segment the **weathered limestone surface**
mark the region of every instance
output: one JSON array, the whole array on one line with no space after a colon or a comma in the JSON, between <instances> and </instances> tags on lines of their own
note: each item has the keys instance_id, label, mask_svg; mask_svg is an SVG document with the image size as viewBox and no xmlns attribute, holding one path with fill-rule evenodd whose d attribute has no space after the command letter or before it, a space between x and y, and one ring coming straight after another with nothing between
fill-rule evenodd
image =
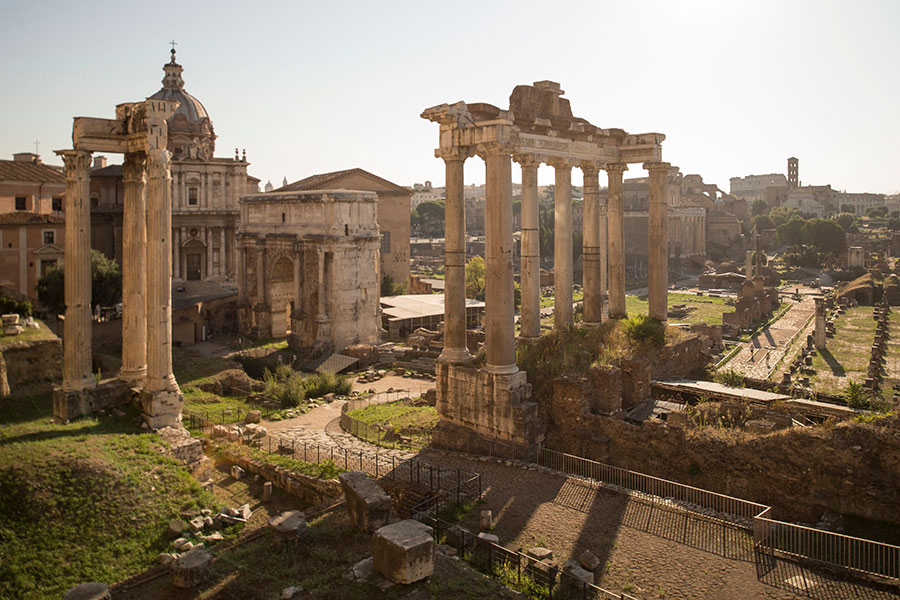
<instances>
[{"instance_id":1,"label":"weathered limestone surface","mask_svg":"<svg viewBox=\"0 0 900 600\"><path fill-rule=\"evenodd\" d=\"M392 506L391 497L362 471L339 474L339 478L344 495L351 524L357 529L363 532L370 533L387 524L389 520Z\"/></svg>"},{"instance_id":2,"label":"weathered limestone surface","mask_svg":"<svg viewBox=\"0 0 900 600\"><path fill-rule=\"evenodd\" d=\"M409 519L382 527L373 534L373 556L375 569L392 582L404 584L414 583L432 575L434 567L434 542L432 528L418 521Z\"/></svg>"},{"instance_id":3,"label":"weathered limestone surface","mask_svg":"<svg viewBox=\"0 0 900 600\"><path fill-rule=\"evenodd\" d=\"M111 596L108 585L98 582L91 582L78 585L67 591L62 600L110 600Z\"/></svg>"},{"instance_id":4,"label":"weathered limestone surface","mask_svg":"<svg viewBox=\"0 0 900 600\"><path fill-rule=\"evenodd\" d=\"M464 180L464 163L466 159L466 152L449 152L441 155L445 162L446 175L445 210L445 292L444 346L440 357L442 361L454 363L464 362L470 358L466 342L465 269L466 258Z\"/></svg>"},{"instance_id":5,"label":"weathered limestone surface","mask_svg":"<svg viewBox=\"0 0 900 600\"><path fill-rule=\"evenodd\" d=\"M537 410L537 404L531 400L531 387L523 370L510 375L496 374L469 367L437 363L436 367L438 395L437 406L441 421L438 427L450 425L464 428L481 435L527 443L540 443L542 427Z\"/></svg>"},{"instance_id":6,"label":"weathered limestone surface","mask_svg":"<svg viewBox=\"0 0 900 600\"><path fill-rule=\"evenodd\" d=\"M549 162L555 168L554 229L554 329L559 331L573 324L573 230L571 180L571 164L566 159L556 159Z\"/></svg>"},{"instance_id":7,"label":"weathered limestone surface","mask_svg":"<svg viewBox=\"0 0 900 600\"><path fill-rule=\"evenodd\" d=\"M622 318L626 317L625 298L625 269L623 172L628 169L626 164L611 164L606 167L608 174L608 253L609 316L615 318Z\"/></svg>"},{"instance_id":8,"label":"weathered limestone surface","mask_svg":"<svg viewBox=\"0 0 900 600\"><path fill-rule=\"evenodd\" d=\"M52 382L59 382L62 377L62 344L59 338L24 343L18 343L7 347L0 354L0 397L8 396L18 388L27 384L32 384L43 381Z\"/></svg>"},{"instance_id":9,"label":"weathered limestone surface","mask_svg":"<svg viewBox=\"0 0 900 600\"><path fill-rule=\"evenodd\" d=\"M125 342L122 347L122 367L119 373L120 379L141 385L146 377L147 366L146 281L147 236L145 183L146 179L146 157L141 153L127 153L123 165L124 203L123 230L122 293L122 338Z\"/></svg>"},{"instance_id":10,"label":"weathered limestone surface","mask_svg":"<svg viewBox=\"0 0 900 600\"><path fill-rule=\"evenodd\" d=\"M649 231L648 262L649 316L663 322L667 322L668 261L668 176L671 164L663 162L651 162L644 165L650 175L649 202Z\"/></svg>"},{"instance_id":11,"label":"weathered limestone surface","mask_svg":"<svg viewBox=\"0 0 900 600\"><path fill-rule=\"evenodd\" d=\"M210 564L212 560L212 556L203 546L198 546L181 555L178 559L173 562L170 567L172 572L172 582L175 587L184 588L191 588L201 584L209 577L210 571Z\"/></svg>"},{"instance_id":12,"label":"weathered limestone surface","mask_svg":"<svg viewBox=\"0 0 900 600\"><path fill-rule=\"evenodd\" d=\"M513 158L520 163L522 170L521 246L520 250L521 264L521 337L526 338L535 338L540 336L540 229L539 222L537 172L540 163L531 156L525 155L518 155Z\"/></svg>"}]
</instances>

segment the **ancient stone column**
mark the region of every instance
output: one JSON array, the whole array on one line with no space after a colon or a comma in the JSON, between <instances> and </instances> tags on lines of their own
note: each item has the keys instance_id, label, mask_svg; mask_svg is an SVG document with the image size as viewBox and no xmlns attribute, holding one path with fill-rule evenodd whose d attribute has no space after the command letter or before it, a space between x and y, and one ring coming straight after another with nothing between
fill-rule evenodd
<instances>
[{"instance_id":1,"label":"ancient stone column","mask_svg":"<svg viewBox=\"0 0 900 600\"><path fill-rule=\"evenodd\" d=\"M206 260L205 262L206 266L203 279L208 279L212 277L214 273L213 266L213 249L214 229L210 227L203 228L205 232L206 252Z\"/></svg>"},{"instance_id":2,"label":"ancient stone column","mask_svg":"<svg viewBox=\"0 0 900 600\"><path fill-rule=\"evenodd\" d=\"M91 156L89 152L74 150L57 151L65 163L66 190L65 203L65 263L66 273L64 289L65 302L63 392L75 392L94 387L95 383L92 373L92 320L91 305L92 299L90 203L90 174Z\"/></svg>"},{"instance_id":3,"label":"ancient stone column","mask_svg":"<svg viewBox=\"0 0 900 600\"><path fill-rule=\"evenodd\" d=\"M571 184L571 165L568 160L552 160L548 163L555 168L555 221L554 246L554 329L558 331L573 324L573 230Z\"/></svg>"},{"instance_id":4,"label":"ancient stone column","mask_svg":"<svg viewBox=\"0 0 900 600\"><path fill-rule=\"evenodd\" d=\"M318 311L316 319L317 327L317 340L326 341L330 339L330 319L327 312L326 293L325 261L326 255L325 248L320 246L318 249Z\"/></svg>"},{"instance_id":5,"label":"ancient stone column","mask_svg":"<svg viewBox=\"0 0 900 600\"><path fill-rule=\"evenodd\" d=\"M457 364L467 361L471 356L467 348L466 302L465 293L466 238L464 188L464 164L468 154L463 150L457 148L442 154L445 164L446 181L445 202L445 243L444 344L440 360L446 363Z\"/></svg>"},{"instance_id":6,"label":"ancient stone column","mask_svg":"<svg viewBox=\"0 0 900 600\"><path fill-rule=\"evenodd\" d=\"M602 259L602 249L599 189L599 166L594 163L582 163L581 168L583 172L584 184L584 225L583 248L583 266L584 314L583 322L586 327L597 326L601 323L603 310L601 263Z\"/></svg>"},{"instance_id":7,"label":"ancient stone column","mask_svg":"<svg viewBox=\"0 0 900 600\"><path fill-rule=\"evenodd\" d=\"M650 174L649 199L648 271L649 303L649 316L663 322L667 320L668 264L668 176L671 164L663 162L654 162L643 164Z\"/></svg>"},{"instance_id":8,"label":"ancient stone column","mask_svg":"<svg viewBox=\"0 0 900 600\"><path fill-rule=\"evenodd\" d=\"M522 193L520 255L521 275L520 279L521 301L520 336L525 339L540 337L540 235L537 172L540 162L530 155L517 155L513 159L521 165L522 173Z\"/></svg>"},{"instance_id":9,"label":"ancient stone column","mask_svg":"<svg viewBox=\"0 0 900 600\"><path fill-rule=\"evenodd\" d=\"M263 241L257 241L257 264L256 269L257 291L256 300L259 308L268 308L268 283L266 279L267 259L267 250Z\"/></svg>"},{"instance_id":10,"label":"ancient stone column","mask_svg":"<svg viewBox=\"0 0 900 600\"><path fill-rule=\"evenodd\" d=\"M147 212L145 182L146 156L142 153L126 153L123 166L124 200L123 225L124 230L122 272L122 366L119 373L119 379L138 385L142 384L147 374L146 264L147 252Z\"/></svg>"},{"instance_id":11,"label":"ancient stone column","mask_svg":"<svg viewBox=\"0 0 900 600\"><path fill-rule=\"evenodd\" d=\"M826 313L824 299L822 298L815 298L815 314L814 337L814 343L817 350L824 350L826 347Z\"/></svg>"},{"instance_id":12,"label":"ancient stone column","mask_svg":"<svg viewBox=\"0 0 900 600\"><path fill-rule=\"evenodd\" d=\"M514 300L513 263L511 156L507 148L499 144L486 144L478 150L486 162L485 249L486 291L485 328L487 355L486 371L498 374L512 374L518 371L515 360Z\"/></svg>"},{"instance_id":13,"label":"ancient stone column","mask_svg":"<svg viewBox=\"0 0 900 600\"><path fill-rule=\"evenodd\" d=\"M217 274L224 279L226 276L226 260L225 237L225 227L219 227L219 260Z\"/></svg>"},{"instance_id":14,"label":"ancient stone column","mask_svg":"<svg viewBox=\"0 0 900 600\"><path fill-rule=\"evenodd\" d=\"M183 399L172 370L171 337L171 258L172 254L171 237L171 187L170 154L163 146L148 150L147 157L148 174L147 251L146 265L147 335L147 376L142 396L143 416L150 426L154 428L180 423Z\"/></svg>"},{"instance_id":15,"label":"ancient stone column","mask_svg":"<svg viewBox=\"0 0 900 600\"><path fill-rule=\"evenodd\" d=\"M238 303L244 303L248 302L248 296L246 277L246 249L241 245L238 246L238 264L237 273L238 295Z\"/></svg>"},{"instance_id":16,"label":"ancient stone column","mask_svg":"<svg viewBox=\"0 0 900 600\"><path fill-rule=\"evenodd\" d=\"M609 304L608 312L611 318L623 318L627 317L625 302L625 270L623 174L627 168L627 164L617 163L611 163L606 166L609 181L608 186L608 274Z\"/></svg>"},{"instance_id":17,"label":"ancient stone column","mask_svg":"<svg viewBox=\"0 0 900 600\"><path fill-rule=\"evenodd\" d=\"M607 202L601 198L600 203L600 233L599 237L600 241L600 280L601 302L601 310L604 314L608 314L608 291L608 223Z\"/></svg>"},{"instance_id":18,"label":"ancient stone column","mask_svg":"<svg viewBox=\"0 0 900 600\"><path fill-rule=\"evenodd\" d=\"M745 275L748 279L753 277L753 252L748 250L745 256Z\"/></svg>"}]
</instances>

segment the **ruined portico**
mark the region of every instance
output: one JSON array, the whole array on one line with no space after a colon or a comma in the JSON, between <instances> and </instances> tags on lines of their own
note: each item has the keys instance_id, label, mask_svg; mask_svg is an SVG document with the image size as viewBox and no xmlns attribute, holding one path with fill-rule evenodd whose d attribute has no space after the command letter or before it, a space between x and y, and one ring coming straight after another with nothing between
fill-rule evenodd
<instances>
[{"instance_id":1,"label":"ruined portico","mask_svg":"<svg viewBox=\"0 0 900 600\"><path fill-rule=\"evenodd\" d=\"M183 398L172 370L171 339L171 187L170 154L167 148L167 120L178 107L177 101L151 100L117 105L115 119L75 118L73 129L73 149L57 151L66 164L66 209L64 370L62 386L54 391L54 415L61 419L68 419L120 401L130 388L140 391L143 418L153 429L180 423ZM118 378L97 384L92 374L92 353L90 225L90 157L92 152L119 152L125 155L123 170L125 182L123 260L123 363Z\"/></svg>"},{"instance_id":2,"label":"ruined portico","mask_svg":"<svg viewBox=\"0 0 900 600\"><path fill-rule=\"evenodd\" d=\"M650 317L666 321L668 253L666 221L668 163L661 162L661 143L666 137L658 133L631 135L620 129L601 129L574 115L558 83L542 81L530 86L517 86L512 92L508 111L486 103L445 104L426 109L421 116L440 125L440 143L435 155L446 162L446 252L444 349L437 366L439 426L448 429L459 427L486 436L528 442L541 442L542 430L526 376L516 367L512 250L511 161L519 163L522 169L521 306L521 338L534 339L540 335L539 234L537 199L537 168L541 163L555 167L555 282L554 329L559 330L573 325L573 290L571 169L582 168L585 186L584 279L584 326L599 326L604 312L604 286L609 279L609 315L625 317L624 211L622 205L622 174L630 163L640 163L651 173L650 247L663 249L650 260ZM465 283L464 274L465 206L463 198L464 162L477 154L486 164L485 253L486 288L485 329L486 363L478 368L465 347ZM609 172L609 209L600 204L599 169Z\"/></svg>"}]
</instances>

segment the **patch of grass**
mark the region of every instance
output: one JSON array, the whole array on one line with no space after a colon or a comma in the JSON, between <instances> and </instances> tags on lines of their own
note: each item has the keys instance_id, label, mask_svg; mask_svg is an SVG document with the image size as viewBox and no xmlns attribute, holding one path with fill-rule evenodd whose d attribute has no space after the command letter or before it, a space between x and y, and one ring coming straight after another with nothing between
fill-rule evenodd
<instances>
[{"instance_id":1,"label":"patch of grass","mask_svg":"<svg viewBox=\"0 0 900 600\"><path fill-rule=\"evenodd\" d=\"M381 404L373 404L367 407L348 412L351 417L363 422L381 425L390 425L396 430L407 428L431 429L437 424L438 415L435 407L426 405L417 405L407 399L394 402Z\"/></svg>"},{"instance_id":2,"label":"patch of grass","mask_svg":"<svg viewBox=\"0 0 900 600\"><path fill-rule=\"evenodd\" d=\"M728 370L718 371L714 377L714 381L723 385L734 387L744 387L745 383L743 375L732 369L726 369Z\"/></svg>"},{"instance_id":3,"label":"patch of grass","mask_svg":"<svg viewBox=\"0 0 900 600\"><path fill-rule=\"evenodd\" d=\"M269 453L261 449L229 442L224 442L217 446L216 453L221 454L223 450L238 455L246 456L267 464L281 467L297 473L300 473L321 479L336 479L338 475L348 471L339 467L331 460L326 460L319 463L314 463L296 459L290 456Z\"/></svg>"},{"instance_id":4,"label":"patch of grass","mask_svg":"<svg viewBox=\"0 0 900 600\"><path fill-rule=\"evenodd\" d=\"M40 328L34 328L26 327L23 332L16 335L0 335L0 351L7 349L18 344L24 344L44 340L50 340L57 337L43 322L35 320L39 323ZM19 323L23 323L22 318Z\"/></svg>"},{"instance_id":5,"label":"patch of grass","mask_svg":"<svg viewBox=\"0 0 900 600\"><path fill-rule=\"evenodd\" d=\"M176 462L162 454L163 444L156 435L143 433L133 420L138 414L129 408L125 417L104 416L80 419L68 425L51 424L52 398L50 394L0 404L0 500L0 597L30 600L61 596L67 588L85 581L118 581L155 564L158 553L168 550L169 541L165 535L168 521L187 509L216 508L214 499Z\"/></svg>"}]
</instances>

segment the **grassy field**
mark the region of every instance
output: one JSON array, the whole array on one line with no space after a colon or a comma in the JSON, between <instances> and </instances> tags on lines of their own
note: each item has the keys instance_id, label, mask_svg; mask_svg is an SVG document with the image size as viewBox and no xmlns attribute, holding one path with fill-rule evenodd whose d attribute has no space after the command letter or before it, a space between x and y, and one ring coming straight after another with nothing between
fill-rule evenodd
<instances>
[{"instance_id":1,"label":"grassy field","mask_svg":"<svg viewBox=\"0 0 900 600\"><path fill-rule=\"evenodd\" d=\"M42 321L37 321L40 325L40 329L31 328L27 328L22 332L14 336L8 336L4 335L0 336L0 351L17 343L32 342L47 339L54 339L56 336ZM19 323L23 323L22 318Z\"/></svg>"},{"instance_id":2,"label":"grassy field","mask_svg":"<svg viewBox=\"0 0 900 600\"><path fill-rule=\"evenodd\" d=\"M725 298L704 296L673 292L668 292L668 306L670 310L676 305L686 305L693 309L683 318L671 318L670 322L688 323L692 324L701 323L713 325L722 324L722 313L734 311L733 307L726 304ZM634 296L628 295L626 299L626 310L630 317L639 314L648 315L648 298L644 296Z\"/></svg>"},{"instance_id":3,"label":"grassy field","mask_svg":"<svg viewBox=\"0 0 900 600\"><path fill-rule=\"evenodd\" d=\"M427 429L431 429L437 424L438 418L436 407L425 405L416 405L404 400L395 402L371 405L365 408L354 410L347 414L352 417L363 422L381 425L390 425L395 429L401 429L409 427Z\"/></svg>"},{"instance_id":4,"label":"grassy field","mask_svg":"<svg viewBox=\"0 0 900 600\"><path fill-rule=\"evenodd\" d=\"M826 350L819 352L813 358L812 367L817 373L810 377L811 388L830 393L842 393L846 387L849 378L862 383L866 378L871 346L874 340L876 323L873 317L873 307L861 306L849 309L835 320L835 336L827 340Z\"/></svg>"},{"instance_id":5,"label":"grassy field","mask_svg":"<svg viewBox=\"0 0 900 600\"><path fill-rule=\"evenodd\" d=\"M256 407L250 404L241 396L218 395L201 390L199 385L211 381L214 376L229 369L241 369L240 365L232 360L205 355L189 349L173 348L173 363L175 375L185 398L183 413L185 417L196 416L208 416L216 419L223 418L226 423L234 422L242 418L238 416Z\"/></svg>"},{"instance_id":6,"label":"grassy field","mask_svg":"<svg viewBox=\"0 0 900 600\"><path fill-rule=\"evenodd\" d=\"M143 433L135 421L138 413L130 408L124 417L107 416L81 419L67 425L51 424L52 398L49 394L0 402L0 506L0 598L37 599L61 597L67 588L85 581L114 582L154 565L158 554L168 549L169 541L165 535L168 521L187 509L214 508L215 501L177 463L161 454L162 443L155 435Z\"/></svg>"}]
</instances>

